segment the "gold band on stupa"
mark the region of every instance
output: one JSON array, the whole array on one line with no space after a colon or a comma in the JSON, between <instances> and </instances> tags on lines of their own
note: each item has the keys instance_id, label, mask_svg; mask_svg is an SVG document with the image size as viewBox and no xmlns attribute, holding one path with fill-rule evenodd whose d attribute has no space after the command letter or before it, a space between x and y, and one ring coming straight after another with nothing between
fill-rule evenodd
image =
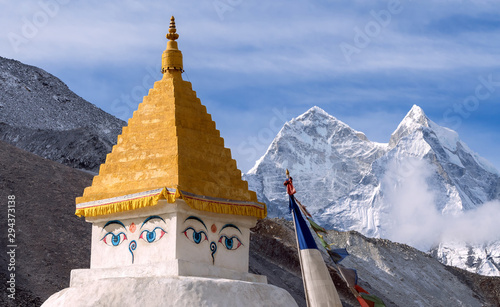
<instances>
[{"instance_id":1,"label":"gold band on stupa","mask_svg":"<svg viewBox=\"0 0 500 307\"><path fill-rule=\"evenodd\" d=\"M250 216L254 216L258 218L265 218L266 209L265 204L253 202L238 201L202 196L179 190L167 188L163 188L108 199L78 204L75 215L90 217L128 211L157 205L159 201L165 199L168 203L172 203L179 199L183 199L191 208L202 211L217 213Z\"/></svg>"}]
</instances>

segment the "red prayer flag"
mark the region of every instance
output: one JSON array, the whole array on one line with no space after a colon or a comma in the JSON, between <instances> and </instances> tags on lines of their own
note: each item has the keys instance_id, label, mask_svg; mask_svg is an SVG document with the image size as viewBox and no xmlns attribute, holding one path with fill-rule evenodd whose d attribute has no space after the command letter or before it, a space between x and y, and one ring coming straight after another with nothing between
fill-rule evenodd
<instances>
[{"instance_id":1,"label":"red prayer flag","mask_svg":"<svg viewBox=\"0 0 500 307\"><path fill-rule=\"evenodd\" d=\"M290 195L292 195L296 193L296 191L293 185L293 180L291 176L290 178L285 181L284 184L287 188L287 193Z\"/></svg>"}]
</instances>

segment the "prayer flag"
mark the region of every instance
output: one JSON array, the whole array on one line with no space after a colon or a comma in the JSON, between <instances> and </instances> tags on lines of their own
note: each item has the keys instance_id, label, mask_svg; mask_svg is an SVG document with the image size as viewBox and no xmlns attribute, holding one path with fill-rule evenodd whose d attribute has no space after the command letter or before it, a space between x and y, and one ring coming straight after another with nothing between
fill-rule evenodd
<instances>
[{"instance_id":1,"label":"prayer flag","mask_svg":"<svg viewBox=\"0 0 500 307\"><path fill-rule=\"evenodd\" d=\"M290 210L292 210L298 246L306 298L309 307L324 306L341 307L342 305L339 296L331 278L325 263L313 237L298 207L293 194L289 196Z\"/></svg>"}]
</instances>

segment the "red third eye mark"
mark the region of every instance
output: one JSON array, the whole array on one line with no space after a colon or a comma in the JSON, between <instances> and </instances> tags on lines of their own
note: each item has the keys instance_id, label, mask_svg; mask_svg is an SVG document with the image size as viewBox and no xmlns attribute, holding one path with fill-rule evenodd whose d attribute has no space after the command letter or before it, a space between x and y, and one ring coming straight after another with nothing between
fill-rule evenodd
<instances>
[{"instance_id":1,"label":"red third eye mark","mask_svg":"<svg viewBox=\"0 0 500 307\"><path fill-rule=\"evenodd\" d=\"M136 225L133 223L129 226L129 230L133 233L134 233L136 229Z\"/></svg>"},{"instance_id":2,"label":"red third eye mark","mask_svg":"<svg viewBox=\"0 0 500 307\"><path fill-rule=\"evenodd\" d=\"M215 224L212 224L211 229L212 233L215 233L217 230L217 228Z\"/></svg>"}]
</instances>

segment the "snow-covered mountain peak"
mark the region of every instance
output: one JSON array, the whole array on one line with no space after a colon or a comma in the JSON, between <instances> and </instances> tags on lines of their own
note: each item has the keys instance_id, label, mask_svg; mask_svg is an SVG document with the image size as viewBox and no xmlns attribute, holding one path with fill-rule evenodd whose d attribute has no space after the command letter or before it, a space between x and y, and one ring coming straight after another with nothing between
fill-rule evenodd
<instances>
[{"instance_id":1,"label":"snow-covered mountain peak","mask_svg":"<svg viewBox=\"0 0 500 307\"><path fill-rule=\"evenodd\" d=\"M424 127L430 127L430 121L422 109L418 105L414 105L398 126L396 130L392 134L389 143L389 148L394 148L401 139L418 130L420 130Z\"/></svg>"},{"instance_id":2,"label":"snow-covered mountain peak","mask_svg":"<svg viewBox=\"0 0 500 307\"><path fill-rule=\"evenodd\" d=\"M425 113L422 108L417 105L413 105L412 107L405 117L405 119L410 120L410 119L423 125L425 125L428 119Z\"/></svg>"},{"instance_id":3,"label":"snow-covered mountain peak","mask_svg":"<svg viewBox=\"0 0 500 307\"><path fill-rule=\"evenodd\" d=\"M400 147L404 148L408 153L425 154L430 150L435 153L440 163L444 166L450 163L455 165L463 169L470 169L473 165L477 165L482 169L497 176L500 175L499 171L487 161L469 148L465 143L461 141L457 132L453 130L439 125L427 117L423 110L418 106L414 105L391 136L389 147L391 149L395 148L401 140L411 138L413 141L407 140ZM473 202L477 204L477 200ZM410 146L403 146L412 144Z\"/></svg>"},{"instance_id":4,"label":"snow-covered mountain peak","mask_svg":"<svg viewBox=\"0 0 500 307\"><path fill-rule=\"evenodd\" d=\"M302 191L302 197L318 199L318 205L324 206L350 190L363 178L363 174L369 170L372 162L385 153L387 147L369 141L364 134L353 129L343 122L330 115L318 107L313 107L301 115L287 122L280 131L271 144L264 156L259 159L251 170L244 177L257 193L263 196L262 201L267 202L276 202L286 204L286 198L282 183L283 175L288 168L297 183L296 187ZM273 207L268 210L277 210L269 214L276 216L283 216L286 206ZM308 185L312 177L324 183L315 184L315 192ZM343 179L331 183L331 178L336 178L338 173L344 173ZM316 206L311 205L310 208L313 212ZM264 181L270 185L265 188Z\"/></svg>"},{"instance_id":5,"label":"snow-covered mountain peak","mask_svg":"<svg viewBox=\"0 0 500 307\"><path fill-rule=\"evenodd\" d=\"M298 122L304 125L322 125L337 121L342 123L322 109L316 106L314 106L302 114L288 122L288 124L293 125Z\"/></svg>"},{"instance_id":6,"label":"snow-covered mountain peak","mask_svg":"<svg viewBox=\"0 0 500 307\"><path fill-rule=\"evenodd\" d=\"M293 130L307 129L309 135L314 130L317 132L311 134L318 134L321 136L329 138L335 137L334 134L342 131L341 136L350 135L355 136L361 140L370 142L364 133L353 129L350 126L331 115L319 107L314 106L301 115L293 119L285 124L284 130L280 131L277 137L278 138L284 133L290 132L290 127Z\"/></svg>"},{"instance_id":7,"label":"snow-covered mountain peak","mask_svg":"<svg viewBox=\"0 0 500 307\"><path fill-rule=\"evenodd\" d=\"M500 200L500 177L497 170L470 149L453 130L440 126L427 117L421 108L414 105L391 136L390 144L380 144L369 141L365 136L316 106L298 117L287 122L273 141L265 155L259 159L253 169L244 176L252 190L256 191L260 200L268 204L268 216L288 216L287 198L283 185L285 169L289 169L293 176L298 198L306 204L319 223L328 228L359 231L368 236L391 238L417 245L424 250L439 242L439 231L443 226L443 221L474 212L486 202ZM456 263L452 264L477 272L465 262ZM440 257L446 264L453 255L448 252ZM480 271L485 274L496 274L500 271L492 268L490 272ZM500 264L500 255L494 262ZM478 258L486 261L479 253Z\"/></svg>"},{"instance_id":8,"label":"snow-covered mountain peak","mask_svg":"<svg viewBox=\"0 0 500 307\"><path fill-rule=\"evenodd\" d=\"M348 139L350 140L354 139L354 142L366 141L370 143L364 134L351 128L346 124L332 116L322 109L316 106L314 106L302 114L285 123L265 153L255 164L253 168L249 170L248 174L255 174L259 168L265 167L267 160L276 158L281 155L284 150L288 151L296 156L308 156L307 152L309 147L321 152L320 156L328 155L332 150L332 144L338 143ZM284 168L293 168L293 165L301 166L301 163L287 163L278 163L277 167ZM299 158L301 162L305 158ZM299 172L299 169L294 170Z\"/></svg>"},{"instance_id":9,"label":"snow-covered mountain peak","mask_svg":"<svg viewBox=\"0 0 500 307\"><path fill-rule=\"evenodd\" d=\"M297 118L300 118L306 116L310 114L318 114L322 115L326 117L333 117L321 108L317 106L314 106L312 107L304 113Z\"/></svg>"}]
</instances>

